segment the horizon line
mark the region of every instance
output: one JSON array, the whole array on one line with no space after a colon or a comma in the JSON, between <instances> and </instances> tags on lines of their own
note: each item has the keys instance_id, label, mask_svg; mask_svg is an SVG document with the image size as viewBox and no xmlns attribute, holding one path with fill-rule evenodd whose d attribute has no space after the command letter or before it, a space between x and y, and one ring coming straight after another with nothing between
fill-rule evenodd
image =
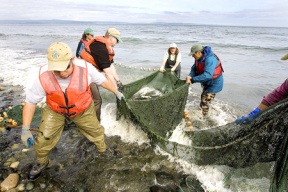
<instances>
[{"instance_id":1,"label":"horizon line","mask_svg":"<svg viewBox=\"0 0 288 192\"><path fill-rule=\"evenodd\" d=\"M264 28L262 27L271 28L288 28L288 27L284 27L278 26L279 27L271 26L265 26L239 25L219 24L203 24L193 23L189 23L177 22L179 23L171 22L130 22L110 21L86 21L66 20L57 19L35 20L25 20L13 19L9 20L5 19L5 20L0 19L0 24L21 24L25 23L30 24L44 24L49 22L66 23L66 24L73 23L88 23L95 24L99 23L103 24L106 23L125 24L164 24L183 25L187 25L212 26L239 27L257 27Z\"/></svg>"}]
</instances>

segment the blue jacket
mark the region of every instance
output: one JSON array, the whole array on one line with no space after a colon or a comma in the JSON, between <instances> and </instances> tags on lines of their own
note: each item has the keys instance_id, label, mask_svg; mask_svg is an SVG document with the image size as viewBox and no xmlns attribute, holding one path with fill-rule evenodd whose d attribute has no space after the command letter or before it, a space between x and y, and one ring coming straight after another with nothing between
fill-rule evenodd
<instances>
[{"instance_id":1,"label":"blue jacket","mask_svg":"<svg viewBox=\"0 0 288 192\"><path fill-rule=\"evenodd\" d=\"M202 58L198 60L198 63L205 62L204 71L205 72L201 74L197 74L196 68L196 64L192 65L191 70L189 74L189 76L191 76L193 80L192 81L193 83L197 82L201 83L204 92L207 93L215 93L220 92L223 88L223 75L221 75L217 78L216 79L212 79L213 74L216 67L219 61L218 60L209 46L205 46L204 49L204 54Z\"/></svg>"}]
</instances>

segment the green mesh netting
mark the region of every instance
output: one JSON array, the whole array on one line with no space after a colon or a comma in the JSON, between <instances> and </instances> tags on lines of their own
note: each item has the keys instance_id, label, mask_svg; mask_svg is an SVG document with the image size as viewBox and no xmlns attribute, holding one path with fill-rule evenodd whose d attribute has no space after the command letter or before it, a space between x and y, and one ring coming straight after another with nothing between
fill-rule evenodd
<instances>
[{"instance_id":1,"label":"green mesh netting","mask_svg":"<svg viewBox=\"0 0 288 192\"><path fill-rule=\"evenodd\" d=\"M166 73L156 72L144 78L129 84L124 85L124 94L127 102L117 100L117 119L119 119L122 115L139 124L143 130L147 132L149 136L155 135L164 137L173 131L183 118L184 109L186 104L188 93L189 84L186 84L186 81L178 78L174 74L169 71L164 72Z\"/></svg>"},{"instance_id":2,"label":"green mesh netting","mask_svg":"<svg viewBox=\"0 0 288 192\"><path fill-rule=\"evenodd\" d=\"M159 146L167 152L173 155L199 165L227 165L236 168L249 167L259 162L271 162L277 160L275 165L273 179L270 189L271 192L288 191L288 149L288 99L286 99L274 105L263 111L262 115L260 116L250 124L246 125L237 125L233 123L218 127L209 129L185 133L191 140L191 146L184 145L174 142L169 141L163 137L157 137L157 140L154 140Z\"/></svg>"},{"instance_id":3,"label":"green mesh netting","mask_svg":"<svg viewBox=\"0 0 288 192\"><path fill-rule=\"evenodd\" d=\"M18 126L21 126L22 124L22 115L23 105L15 105L17 106L13 106L12 109L7 109L6 111L9 119L10 118L11 118L16 121ZM37 106L35 112L34 116L32 120L31 127L39 127L42 116L42 112L43 108Z\"/></svg>"},{"instance_id":4,"label":"green mesh netting","mask_svg":"<svg viewBox=\"0 0 288 192\"><path fill-rule=\"evenodd\" d=\"M243 125L238 125L232 123L214 128L185 133L191 140L191 146L182 145L177 143L168 141L167 139L158 137L157 144L162 148L171 154L199 165L208 165L212 164L221 165L226 165L237 168L251 166L259 162L268 162L275 161L279 152L282 143L288 127L288 99L287 99L271 107L266 110L256 119L251 124ZM284 170L283 166L288 167L288 163L285 158L285 163L282 159L280 168ZM288 153L283 149L282 153ZM285 178L287 179L287 174Z\"/></svg>"},{"instance_id":5,"label":"green mesh netting","mask_svg":"<svg viewBox=\"0 0 288 192\"><path fill-rule=\"evenodd\" d=\"M274 161L276 157L283 139L284 134L288 126L288 115L287 111L288 101L287 99L264 111L260 117L259 117L250 124L244 125L236 125L234 122L229 124L215 128L193 132L189 136L193 142L194 160L197 164L223 164L235 167L244 167L252 165L258 162L267 162Z\"/></svg>"},{"instance_id":6,"label":"green mesh netting","mask_svg":"<svg viewBox=\"0 0 288 192\"><path fill-rule=\"evenodd\" d=\"M285 134L282 142L281 148L278 154L275 165L274 170L274 175L270 189L271 192L277 192L284 191L288 191L288 128L287 123L288 119L286 118L283 120L286 121L286 128L284 131ZM286 107L286 116L287 114L287 105Z\"/></svg>"}]
</instances>

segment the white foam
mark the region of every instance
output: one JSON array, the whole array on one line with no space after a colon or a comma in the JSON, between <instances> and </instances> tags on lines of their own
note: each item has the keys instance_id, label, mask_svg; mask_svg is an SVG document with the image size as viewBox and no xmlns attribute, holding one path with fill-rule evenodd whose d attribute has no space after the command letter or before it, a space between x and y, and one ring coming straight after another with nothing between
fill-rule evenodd
<instances>
[{"instance_id":1,"label":"white foam","mask_svg":"<svg viewBox=\"0 0 288 192\"><path fill-rule=\"evenodd\" d=\"M169 141L174 142L181 143L179 144L191 146L192 142L185 134L185 122L183 119L180 124L176 127L171 136L169 139Z\"/></svg>"},{"instance_id":2,"label":"white foam","mask_svg":"<svg viewBox=\"0 0 288 192\"><path fill-rule=\"evenodd\" d=\"M105 130L105 134L108 136L112 136L116 135L120 136L122 141L130 143L136 142L140 145L144 143L149 143L149 140L146 134L138 127L129 120L124 118L122 118L117 121L116 120L116 105L111 103L105 106L101 111L101 124L104 126Z\"/></svg>"},{"instance_id":3,"label":"white foam","mask_svg":"<svg viewBox=\"0 0 288 192\"><path fill-rule=\"evenodd\" d=\"M1 67L0 72L0 77L4 80L4 84L9 85L19 85L24 87L25 88L31 79L38 75L38 72L39 66L43 65L46 61L45 55L41 55L37 54L36 53L35 51L23 50L14 50L7 48L0 48L0 51L2 54L0 58Z\"/></svg>"},{"instance_id":4,"label":"white foam","mask_svg":"<svg viewBox=\"0 0 288 192\"><path fill-rule=\"evenodd\" d=\"M196 177L202 185L202 186L205 190L206 191L215 191L228 192L232 191L226 188L225 187L223 181L225 177L225 175L218 169L212 166L198 166L181 159L175 157L164 151L158 146L156 147L155 148L155 152L159 154L168 156L170 161L178 164L178 167L179 171L183 171L187 174L196 176Z\"/></svg>"}]
</instances>

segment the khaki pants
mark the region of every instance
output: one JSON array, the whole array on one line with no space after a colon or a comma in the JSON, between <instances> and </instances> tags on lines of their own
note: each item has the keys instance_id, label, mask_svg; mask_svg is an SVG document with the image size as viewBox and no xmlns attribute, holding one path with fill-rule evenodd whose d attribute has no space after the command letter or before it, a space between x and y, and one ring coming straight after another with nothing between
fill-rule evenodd
<instances>
[{"instance_id":1,"label":"khaki pants","mask_svg":"<svg viewBox=\"0 0 288 192\"><path fill-rule=\"evenodd\" d=\"M207 93L203 92L202 91L201 98L200 106L202 110L202 113L205 117L208 114L210 105L211 105L211 101L215 98L215 94L211 93Z\"/></svg>"},{"instance_id":2,"label":"khaki pants","mask_svg":"<svg viewBox=\"0 0 288 192\"><path fill-rule=\"evenodd\" d=\"M50 109L50 107L46 106L43 111L41 123L39 129L42 133L39 132L35 140L35 150L38 163L45 163L48 159L49 154L51 150L55 147L61 137L64 128L65 122L65 118L61 115ZM106 149L106 145L104 139L104 128L100 125L98 120L96 117L93 101L90 106L82 113L70 119L76 124L77 127L83 135L96 145L99 152L104 152Z\"/></svg>"},{"instance_id":3,"label":"khaki pants","mask_svg":"<svg viewBox=\"0 0 288 192\"><path fill-rule=\"evenodd\" d=\"M99 122L100 122L101 112L102 99L97 85L95 83L91 83L90 86L91 91L93 96L93 99L95 107L96 115Z\"/></svg>"}]
</instances>

